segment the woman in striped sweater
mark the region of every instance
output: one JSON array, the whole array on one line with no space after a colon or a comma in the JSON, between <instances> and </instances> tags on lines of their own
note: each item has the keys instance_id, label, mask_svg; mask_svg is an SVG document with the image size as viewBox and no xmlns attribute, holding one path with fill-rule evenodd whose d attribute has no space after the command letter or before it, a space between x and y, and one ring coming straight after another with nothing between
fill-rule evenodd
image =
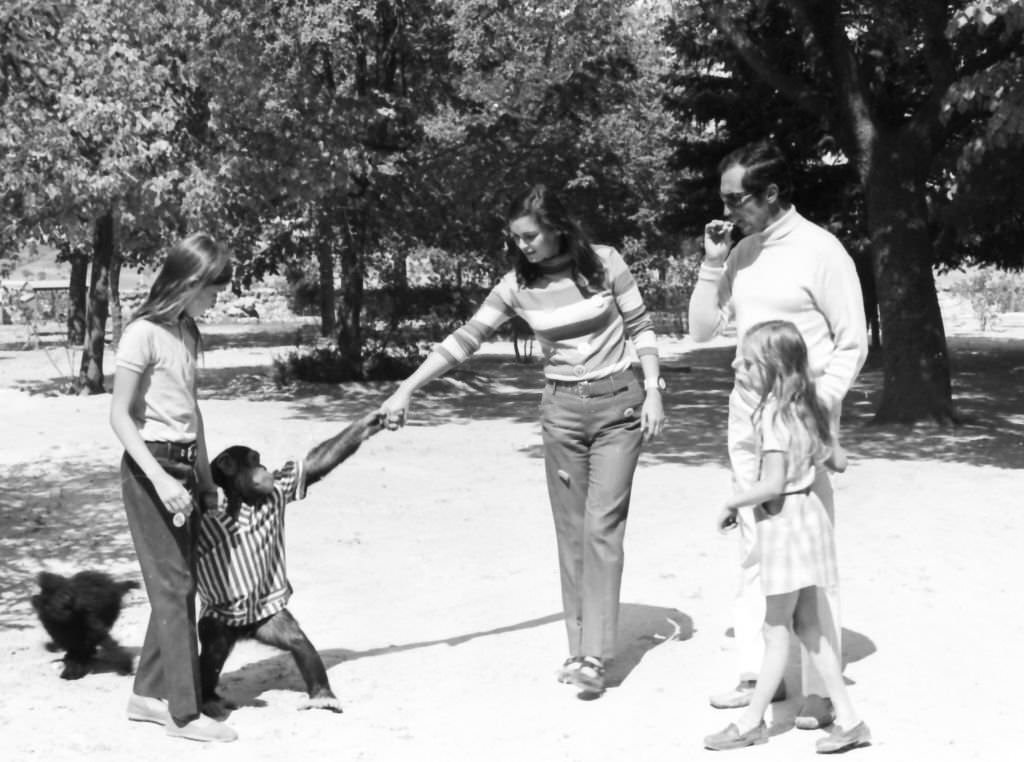
<instances>
[{"instance_id":1,"label":"woman in striped sweater","mask_svg":"<svg viewBox=\"0 0 1024 762\"><path fill-rule=\"evenodd\" d=\"M391 429L403 425L412 393L470 357L499 326L517 314L529 324L541 346L545 360L541 418L548 489L557 537L564 611L569 641L569 657L558 672L558 679L579 689L581 697L591 698L604 692L606 663L614 654L623 561L623 540L634 472L643 440L659 434L664 425L657 345L652 323L635 282L619 253L610 247L591 244L555 194L540 184L513 200L507 212L509 250L516 260L515 268L501 279L469 322L445 338L381 407ZM643 376L635 370L627 342L632 342Z\"/></svg>"}]
</instances>

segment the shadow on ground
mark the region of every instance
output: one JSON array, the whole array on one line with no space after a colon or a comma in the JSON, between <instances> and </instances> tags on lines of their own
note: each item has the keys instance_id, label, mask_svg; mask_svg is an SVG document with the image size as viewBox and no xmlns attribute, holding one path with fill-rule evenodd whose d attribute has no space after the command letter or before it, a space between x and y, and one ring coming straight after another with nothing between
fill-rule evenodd
<instances>
[{"instance_id":1,"label":"shadow on ground","mask_svg":"<svg viewBox=\"0 0 1024 762\"><path fill-rule=\"evenodd\" d=\"M139 579L134 567L136 556L127 528L119 491L119 473L112 464L86 461L64 461L56 472L41 469L38 464L16 464L5 468L3 491L0 499L0 628L37 627L28 599L36 589L34 579L37 573L56 564L71 570L133 568L130 578ZM70 511L68 505L82 505L80 509Z\"/></svg>"},{"instance_id":2,"label":"shadow on ground","mask_svg":"<svg viewBox=\"0 0 1024 762\"><path fill-rule=\"evenodd\" d=\"M800 646L795 636L791 641L791 647L785 677L787 699L772 704L770 733L774 736L794 728L796 717L802 707L803 702ZM872 640L863 634L843 627L842 632L842 662L844 671L849 664L862 660L875 653L877 649ZM852 680L844 676L847 685L855 684Z\"/></svg>"},{"instance_id":3,"label":"shadow on ground","mask_svg":"<svg viewBox=\"0 0 1024 762\"><path fill-rule=\"evenodd\" d=\"M962 423L958 426L876 424L871 421L881 395L882 371L871 367L863 372L844 402L843 440L852 457L904 460L924 459L1007 468L1024 468L1024 395L1012 393L1024 380L1024 342L953 337L950 342L954 379L954 399ZM662 437L644 447L644 462L691 465L711 463L728 466L726 446L727 402L732 380L730 365L734 350L729 346L698 349L663 363L669 387L662 396L669 422ZM428 385L414 398L408 425L412 428L475 420L504 420L535 424L543 381L540 362L521 364L504 357L476 357L444 378ZM294 419L353 419L382 402L397 387L395 383L353 383L341 385L297 384L281 388L274 384L266 367L203 369L200 382L203 397L285 401L291 404ZM525 450L529 457L541 457L540 446Z\"/></svg>"},{"instance_id":4,"label":"shadow on ground","mask_svg":"<svg viewBox=\"0 0 1024 762\"><path fill-rule=\"evenodd\" d=\"M609 688L621 685L642 660L648 651L669 640L687 641L693 634L692 618L676 609L624 602L621 608L618 640L620 649L609 668L607 676ZM264 704L257 697L267 690L290 690L305 693L305 687L291 656L283 652L268 658L250 663L233 672L221 676L220 691L240 706L260 706ZM431 640L384 646L361 651L336 648L318 651L328 670L342 663L364 658L381 657L406 651L444 645L456 647L477 638L498 636L512 632L561 622L563 616L559 613L480 631Z\"/></svg>"},{"instance_id":5,"label":"shadow on ground","mask_svg":"<svg viewBox=\"0 0 1024 762\"><path fill-rule=\"evenodd\" d=\"M1024 395L1017 393L1024 378L1024 342L972 337L950 339L956 405L965 423L959 426L909 425L871 425L871 417L881 393L881 370L869 369L862 374L845 402L843 440L853 459L934 460L970 465L1018 469L1024 467ZM55 477L51 464L19 464L6 469L0 505L0 626L12 626L23 612L33 576L47 559L59 558L71 563L84 558L99 566L134 558L119 507L118 475L113 464L82 461L63 462ZM698 349L664 363L670 386L663 398L670 423L662 437L644 447L643 464L726 465L726 408L731 379L732 347ZM462 422L500 420L536 424L542 376L540 363L519 364L505 357L481 356L424 389L413 402L409 429ZM287 402L291 419L353 420L380 404L394 389L394 383L274 386L267 367L203 368L199 375L203 397ZM71 515L63 508L63 495L71 489L82 508ZM525 458L541 458L539 443L521 450Z\"/></svg>"}]
</instances>

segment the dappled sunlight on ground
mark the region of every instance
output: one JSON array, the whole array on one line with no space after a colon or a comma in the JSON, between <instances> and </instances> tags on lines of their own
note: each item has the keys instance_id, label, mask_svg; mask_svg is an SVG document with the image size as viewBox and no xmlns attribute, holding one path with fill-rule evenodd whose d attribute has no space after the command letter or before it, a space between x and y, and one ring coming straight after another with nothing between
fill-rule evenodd
<instances>
[{"instance_id":1,"label":"dappled sunlight on ground","mask_svg":"<svg viewBox=\"0 0 1024 762\"><path fill-rule=\"evenodd\" d=\"M540 362L514 363L509 343L499 343L415 396L406 428L377 435L289 510L287 535L293 611L322 655L346 713L299 712L302 683L289 656L252 643L241 643L225 667L221 689L240 706L228 720L242 740L217 751L218 759L243 762L324 756L380 762L434 760L589 762L698 757L701 737L736 718L708 707L707 695L732 685L731 597L736 580L736 539L713 530L714 515L730 487L725 427L733 348L727 341L699 347L677 336L662 341L668 426L663 437L645 446L635 481L627 537L618 656L609 673L612 688L599 701L581 702L552 676L566 654L554 543L537 420L542 378ZM1002 335L950 337L960 427L872 425L881 371L869 366L845 402L844 436L851 468L834 479L843 606L845 676L858 710L870 722L877 742L861 755L886 762L1002 759L1024 741L1013 702L974 701L1024 681L1024 665L1006 657L1005 644L1024 639L1018 587L1024 518L1019 510L1024 443L1024 340ZM140 579L120 500L118 445L107 423L109 395L81 398L59 395L61 375L45 352L0 349L0 405L4 410L0 505L0 731L6 759L176 760L197 748L166 738L158 727L123 719L131 679L105 667L75 683L63 681L28 602L36 572L101 568L120 578ZM254 446L274 466L302 453L383 402L395 383L275 385L271 361L294 348L292 328L209 331L200 370L201 397L211 451L239 442ZM787 761L808 755L818 734L791 730L799 702L799 677L793 664L786 676L792 696L771 709L772 741L743 753L751 760ZM113 634L133 654L141 644L149 611L143 590L131 592Z\"/></svg>"}]
</instances>

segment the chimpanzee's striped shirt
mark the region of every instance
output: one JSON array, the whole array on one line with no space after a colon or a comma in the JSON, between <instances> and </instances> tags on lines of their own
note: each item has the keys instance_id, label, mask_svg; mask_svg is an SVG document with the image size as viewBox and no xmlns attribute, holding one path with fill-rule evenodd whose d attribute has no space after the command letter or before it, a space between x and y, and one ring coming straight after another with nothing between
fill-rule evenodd
<instances>
[{"instance_id":1,"label":"chimpanzee's striped shirt","mask_svg":"<svg viewBox=\"0 0 1024 762\"><path fill-rule=\"evenodd\" d=\"M618 252L607 245L593 247L606 270L605 289L589 297L583 294L563 262L542 262L541 267L548 271L527 288L519 287L515 271L505 275L493 289L470 321L450 335L435 348L452 366L465 361L501 325L515 315L521 316L531 327L542 349L545 359L544 375L549 379L567 381L593 380L624 370L632 363L625 339L628 334L638 355L658 353L653 325L632 275ZM551 264L559 267L552 273Z\"/></svg>"},{"instance_id":2,"label":"chimpanzee's striped shirt","mask_svg":"<svg viewBox=\"0 0 1024 762\"><path fill-rule=\"evenodd\" d=\"M197 552L197 581L203 614L233 626L240 626L255 623L285 608L292 592L286 573L284 531L284 510L287 503L305 497L305 475L301 459L287 462L284 467L274 473L274 490L265 502L255 507L244 502L236 518L229 516L223 503L218 510L204 513L200 525Z\"/></svg>"}]
</instances>

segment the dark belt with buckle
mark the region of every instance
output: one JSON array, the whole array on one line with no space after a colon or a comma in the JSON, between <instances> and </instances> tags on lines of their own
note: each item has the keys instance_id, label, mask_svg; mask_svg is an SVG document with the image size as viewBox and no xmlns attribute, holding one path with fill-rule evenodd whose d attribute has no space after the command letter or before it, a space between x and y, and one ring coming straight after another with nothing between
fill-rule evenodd
<instances>
[{"instance_id":1,"label":"dark belt with buckle","mask_svg":"<svg viewBox=\"0 0 1024 762\"><path fill-rule=\"evenodd\" d=\"M575 382L551 379L546 382L555 390L574 393L582 397L591 397L615 393L627 389L631 383L638 381L636 373L632 370L624 370L606 377L590 380L584 380Z\"/></svg>"},{"instance_id":2,"label":"dark belt with buckle","mask_svg":"<svg viewBox=\"0 0 1024 762\"><path fill-rule=\"evenodd\" d=\"M178 443L147 441L146 446L155 457L164 459L172 462L185 463L191 465L195 463L197 456L197 444L193 442L181 444Z\"/></svg>"}]
</instances>

